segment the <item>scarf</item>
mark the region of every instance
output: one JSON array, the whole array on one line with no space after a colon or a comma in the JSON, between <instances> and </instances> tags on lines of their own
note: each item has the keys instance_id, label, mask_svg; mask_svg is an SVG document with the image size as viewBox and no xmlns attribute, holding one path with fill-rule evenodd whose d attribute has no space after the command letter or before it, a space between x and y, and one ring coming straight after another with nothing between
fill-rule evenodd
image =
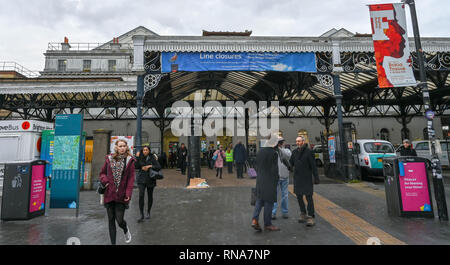
<instances>
[{"instance_id":1,"label":"scarf","mask_svg":"<svg viewBox=\"0 0 450 265\"><path fill-rule=\"evenodd\" d=\"M114 183L116 187L116 192L117 192L121 181L122 175L125 165L125 155L120 155L116 158L118 158L118 160L114 159L111 160L111 167L113 175Z\"/></svg>"}]
</instances>

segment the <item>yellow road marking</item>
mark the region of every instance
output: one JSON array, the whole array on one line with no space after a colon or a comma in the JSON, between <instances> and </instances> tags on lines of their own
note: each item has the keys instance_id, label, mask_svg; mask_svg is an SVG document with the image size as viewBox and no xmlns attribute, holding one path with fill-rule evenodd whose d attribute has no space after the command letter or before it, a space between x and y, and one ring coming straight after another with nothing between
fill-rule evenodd
<instances>
[{"instance_id":1,"label":"yellow road marking","mask_svg":"<svg viewBox=\"0 0 450 265\"><path fill-rule=\"evenodd\" d=\"M381 244L388 245L406 245L406 243L394 237L380 229L370 224L361 218L353 214L320 195L314 192L314 204L317 214L319 215L342 233L353 241L358 245L367 245L367 240L371 237L376 237L380 240ZM289 191L295 196L296 196L293 191L293 185L289 185Z\"/></svg>"}]
</instances>

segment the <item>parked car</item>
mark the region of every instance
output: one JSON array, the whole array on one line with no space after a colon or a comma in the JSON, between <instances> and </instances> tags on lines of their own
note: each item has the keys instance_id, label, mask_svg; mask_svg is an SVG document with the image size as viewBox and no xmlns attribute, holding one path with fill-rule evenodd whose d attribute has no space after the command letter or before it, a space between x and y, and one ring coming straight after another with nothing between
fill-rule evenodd
<instances>
[{"instance_id":1,"label":"parked car","mask_svg":"<svg viewBox=\"0 0 450 265\"><path fill-rule=\"evenodd\" d=\"M413 141L412 144L414 149L415 149L418 156L421 157L425 158L431 161L430 141L426 140L420 140L418 141ZM442 167L448 167L450 163L449 162L449 153L450 141L439 141L440 143L440 149L442 150L436 150L442 152L438 152L438 156Z\"/></svg>"},{"instance_id":2,"label":"parked car","mask_svg":"<svg viewBox=\"0 0 450 265\"><path fill-rule=\"evenodd\" d=\"M372 176L383 176L383 158L388 157L396 156L395 150L393 145L389 142L384 140L366 139L358 139L354 145L354 159L357 169L359 169L363 179L369 175Z\"/></svg>"},{"instance_id":3,"label":"parked car","mask_svg":"<svg viewBox=\"0 0 450 265\"><path fill-rule=\"evenodd\" d=\"M314 145L312 151L315 157L316 165L316 166L321 167L322 167L324 163L323 162L323 152L322 145Z\"/></svg>"}]
</instances>

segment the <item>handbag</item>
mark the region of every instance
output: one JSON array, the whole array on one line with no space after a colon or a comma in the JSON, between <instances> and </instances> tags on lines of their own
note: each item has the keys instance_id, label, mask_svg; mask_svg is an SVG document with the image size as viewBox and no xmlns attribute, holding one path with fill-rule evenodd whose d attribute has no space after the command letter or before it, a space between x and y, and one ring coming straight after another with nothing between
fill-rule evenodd
<instances>
[{"instance_id":1,"label":"handbag","mask_svg":"<svg viewBox=\"0 0 450 265\"><path fill-rule=\"evenodd\" d=\"M256 202L256 189L257 188L253 187L251 189L251 200L250 202L251 206L255 206Z\"/></svg>"},{"instance_id":2,"label":"handbag","mask_svg":"<svg viewBox=\"0 0 450 265\"><path fill-rule=\"evenodd\" d=\"M160 180L164 178L164 177L161 171L157 171L152 169L150 169L150 178L157 178L155 179Z\"/></svg>"},{"instance_id":3,"label":"handbag","mask_svg":"<svg viewBox=\"0 0 450 265\"><path fill-rule=\"evenodd\" d=\"M106 190L106 186L104 185L100 182L99 183L99 184L97 188L97 193L100 194L104 194Z\"/></svg>"},{"instance_id":4,"label":"handbag","mask_svg":"<svg viewBox=\"0 0 450 265\"><path fill-rule=\"evenodd\" d=\"M257 177L257 173L255 169L249 166L248 162L246 162L247 170L247 175L251 178L255 178Z\"/></svg>"}]
</instances>

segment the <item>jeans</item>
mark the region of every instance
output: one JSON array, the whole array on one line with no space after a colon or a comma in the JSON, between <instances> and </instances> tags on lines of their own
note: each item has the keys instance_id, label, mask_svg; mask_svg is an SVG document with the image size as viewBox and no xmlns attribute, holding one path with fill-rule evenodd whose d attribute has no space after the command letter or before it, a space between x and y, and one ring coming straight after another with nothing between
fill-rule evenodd
<instances>
[{"instance_id":1,"label":"jeans","mask_svg":"<svg viewBox=\"0 0 450 265\"><path fill-rule=\"evenodd\" d=\"M308 195L304 195L306 198L308 204L306 209L305 204L303 198L303 194L297 194L297 198L300 208L301 213L306 214L306 210L308 214L308 216L315 218L314 212L313 194Z\"/></svg>"},{"instance_id":2,"label":"jeans","mask_svg":"<svg viewBox=\"0 0 450 265\"><path fill-rule=\"evenodd\" d=\"M146 188L147 190L148 198L148 202L147 213L150 214L153 202L153 192L155 187L145 184L138 184L139 192L139 207L142 218L144 214L144 209L145 193Z\"/></svg>"},{"instance_id":3,"label":"jeans","mask_svg":"<svg viewBox=\"0 0 450 265\"><path fill-rule=\"evenodd\" d=\"M259 216L262 209L263 206L264 208L264 226L271 226L272 224L271 220L271 216L273 205L273 203L257 199L256 202L253 217L253 219L259 220Z\"/></svg>"},{"instance_id":4,"label":"jeans","mask_svg":"<svg viewBox=\"0 0 450 265\"><path fill-rule=\"evenodd\" d=\"M118 203L113 201L106 204L105 205L107 211L109 227L109 232L111 243L112 245L116 245L116 227L115 222L117 221L118 224L120 228L122 228L125 234L128 232L127 228L127 224L124 218L125 209L126 205L122 203Z\"/></svg>"},{"instance_id":5,"label":"jeans","mask_svg":"<svg viewBox=\"0 0 450 265\"><path fill-rule=\"evenodd\" d=\"M236 168L237 174L237 178L243 178L243 171L244 163L240 163L236 162Z\"/></svg>"},{"instance_id":6,"label":"jeans","mask_svg":"<svg viewBox=\"0 0 450 265\"><path fill-rule=\"evenodd\" d=\"M278 182L277 189L277 197L278 199L279 190L281 190L281 210L282 214L288 214L288 190L289 178L284 179L280 178ZM273 206L272 215L276 215L278 204L276 201Z\"/></svg>"}]
</instances>

